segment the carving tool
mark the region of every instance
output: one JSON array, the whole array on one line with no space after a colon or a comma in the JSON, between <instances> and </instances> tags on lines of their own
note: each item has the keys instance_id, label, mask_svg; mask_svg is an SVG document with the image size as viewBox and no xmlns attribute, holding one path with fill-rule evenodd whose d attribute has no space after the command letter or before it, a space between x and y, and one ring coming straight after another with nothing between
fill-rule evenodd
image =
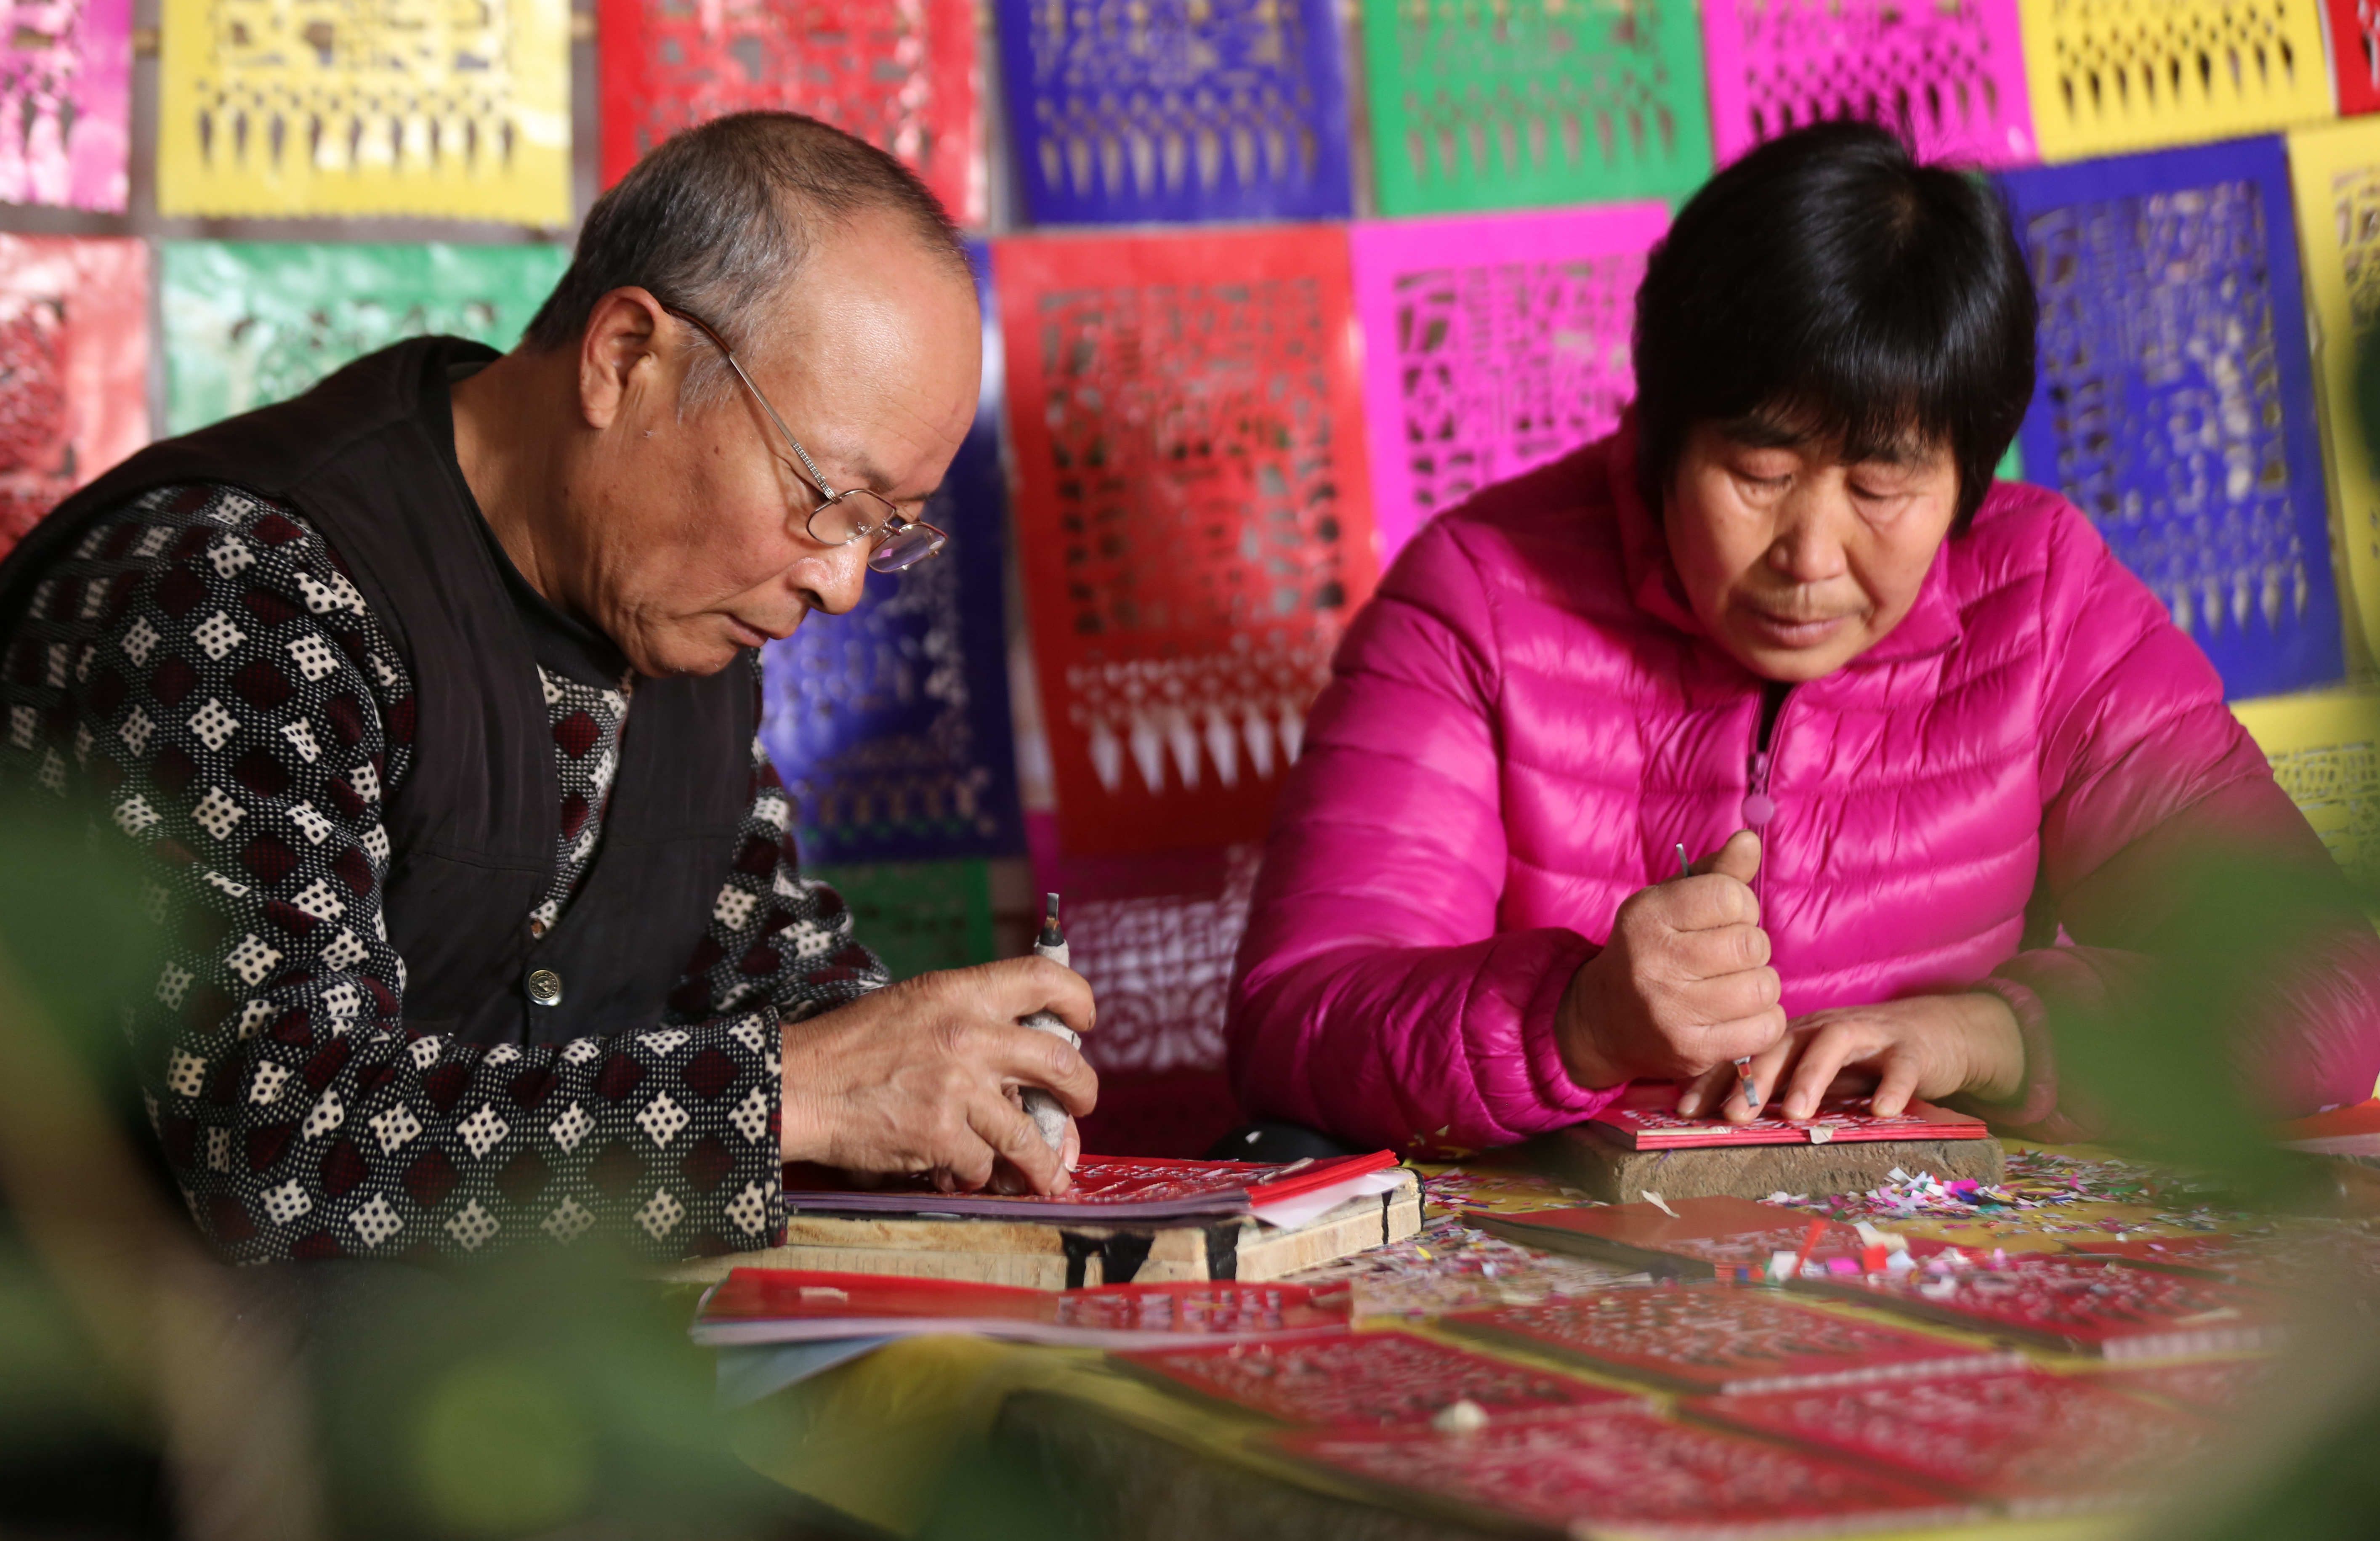
<instances>
[{"instance_id":1,"label":"carving tool","mask_svg":"<svg viewBox=\"0 0 2380 1541\"><path fill-rule=\"evenodd\" d=\"M1051 1092L1038 1086L1022 1087L1022 1105L1051 1148L1061 1149L1069 1114ZM1070 947L1059 922L1060 894L1053 892L1046 894L1045 922L1033 946L1034 954L1064 966L1070 966ZM1080 1037L1054 1013L1043 1010L1019 1019L1022 1025L1059 1037L1073 1047L1080 1048Z\"/></svg>"},{"instance_id":2,"label":"carving tool","mask_svg":"<svg viewBox=\"0 0 2380 1541\"><path fill-rule=\"evenodd\" d=\"M1758 1089L1752 1076L1750 1056L1736 1057L1733 1062L1738 1075L1740 1088L1749 1111L1756 1114L1761 1107ZM1693 876L1685 845L1681 841L1676 847L1681 868L1682 879Z\"/></svg>"}]
</instances>

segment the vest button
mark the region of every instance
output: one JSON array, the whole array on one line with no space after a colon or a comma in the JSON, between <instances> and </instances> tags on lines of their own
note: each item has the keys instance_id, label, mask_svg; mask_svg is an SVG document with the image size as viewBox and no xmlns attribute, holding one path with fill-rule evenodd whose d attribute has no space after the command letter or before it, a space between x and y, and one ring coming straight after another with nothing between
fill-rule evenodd
<instances>
[{"instance_id":1,"label":"vest button","mask_svg":"<svg viewBox=\"0 0 2380 1541\"><path fill-rule=\"evenodd\" d=\"M526 991L531 1001L540 1005L551 1006L560 1003L563 998L564 988L561 977L552 969L540 968L528 973L526 981Z\"/></svg>"}]
</instances>

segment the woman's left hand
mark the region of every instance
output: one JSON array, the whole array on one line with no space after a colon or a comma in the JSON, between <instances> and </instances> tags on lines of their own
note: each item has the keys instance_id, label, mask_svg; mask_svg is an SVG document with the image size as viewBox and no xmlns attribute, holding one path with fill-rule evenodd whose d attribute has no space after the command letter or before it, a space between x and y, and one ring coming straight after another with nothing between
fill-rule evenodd
<instances>
[{"instance_id":1,"label":"woman's left hand","mask_svg":"<svg viewBox=\"0 0 2380 1541\"><path fill-rule=\"evenodd\" d=\"M1852 1095L1873 1088L1873 1111L1879 1116L1897 1116L1912 1098L1937 1100L1965 1091L1990 1102L2012 1099L2022 1084L2023 1052L2018 1024L2009 1005L1997 993L1978 992L1913 997L1870 1006L1825 1010L1796 1020L1778 1045L1751 1061L1752 1083L1764 1094L1761 1110L1747 1107L1732 1063L1718 1067L1684 1088L1678 1106L1681 1116L1706 1116L1715 1098L1725 1098L1718 1115L1737 1123L1760 1116L1808 1120L1828 1095Z\"/></svg>"}]
</instances>

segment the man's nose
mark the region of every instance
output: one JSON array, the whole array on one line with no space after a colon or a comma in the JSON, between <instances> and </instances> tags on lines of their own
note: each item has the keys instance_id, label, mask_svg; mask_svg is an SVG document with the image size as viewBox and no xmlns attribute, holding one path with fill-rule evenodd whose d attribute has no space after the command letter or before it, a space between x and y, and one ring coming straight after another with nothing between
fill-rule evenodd
<instances>
[{"instance_id":1,"label":"man's nose","mask_svg":"<svg viewBox=\"0 0 2380 1541\"><path fill-rule=\"evenodd\" d=\"M839 615L851 611L863 597L868 572L867 562L871 547L867 540L858 540L827 550L811 571L819 581L803 591L810 608Z\"/></svg>"},{"instance_id":2,"label":"man's nose","mask_svg":"<svg viewBox=\"0 0 2380 1541\"><path fill-rule=\"evenodd\" d=\"M1847 569L1844 537L1845 522L1854 516L1846 497L1820 488L1790 498L1766 557L1772 570L1793 583L1806 585L1824 582L1842 576Z\"/></svg>"}]
</instances>

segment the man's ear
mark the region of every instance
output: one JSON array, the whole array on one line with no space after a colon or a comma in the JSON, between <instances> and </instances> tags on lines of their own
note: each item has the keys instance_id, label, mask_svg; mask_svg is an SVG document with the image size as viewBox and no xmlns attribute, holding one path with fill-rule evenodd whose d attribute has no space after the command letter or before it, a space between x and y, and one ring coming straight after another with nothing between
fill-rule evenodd
<instances>
[{"instance_id":1,"label":"man's ear","mask_svg":"<svg viewBox=\"0 0 2380 1541\"><path fill-rule=\"evenodd\" d=\"M659 390L674 394L683 368L671 343L678 327L650 291L636 285L611 290L595 301L582 333L578 362L579 406L583 420L593 429L612 427L634 395Z\"/></svg>"}]
</instances>

